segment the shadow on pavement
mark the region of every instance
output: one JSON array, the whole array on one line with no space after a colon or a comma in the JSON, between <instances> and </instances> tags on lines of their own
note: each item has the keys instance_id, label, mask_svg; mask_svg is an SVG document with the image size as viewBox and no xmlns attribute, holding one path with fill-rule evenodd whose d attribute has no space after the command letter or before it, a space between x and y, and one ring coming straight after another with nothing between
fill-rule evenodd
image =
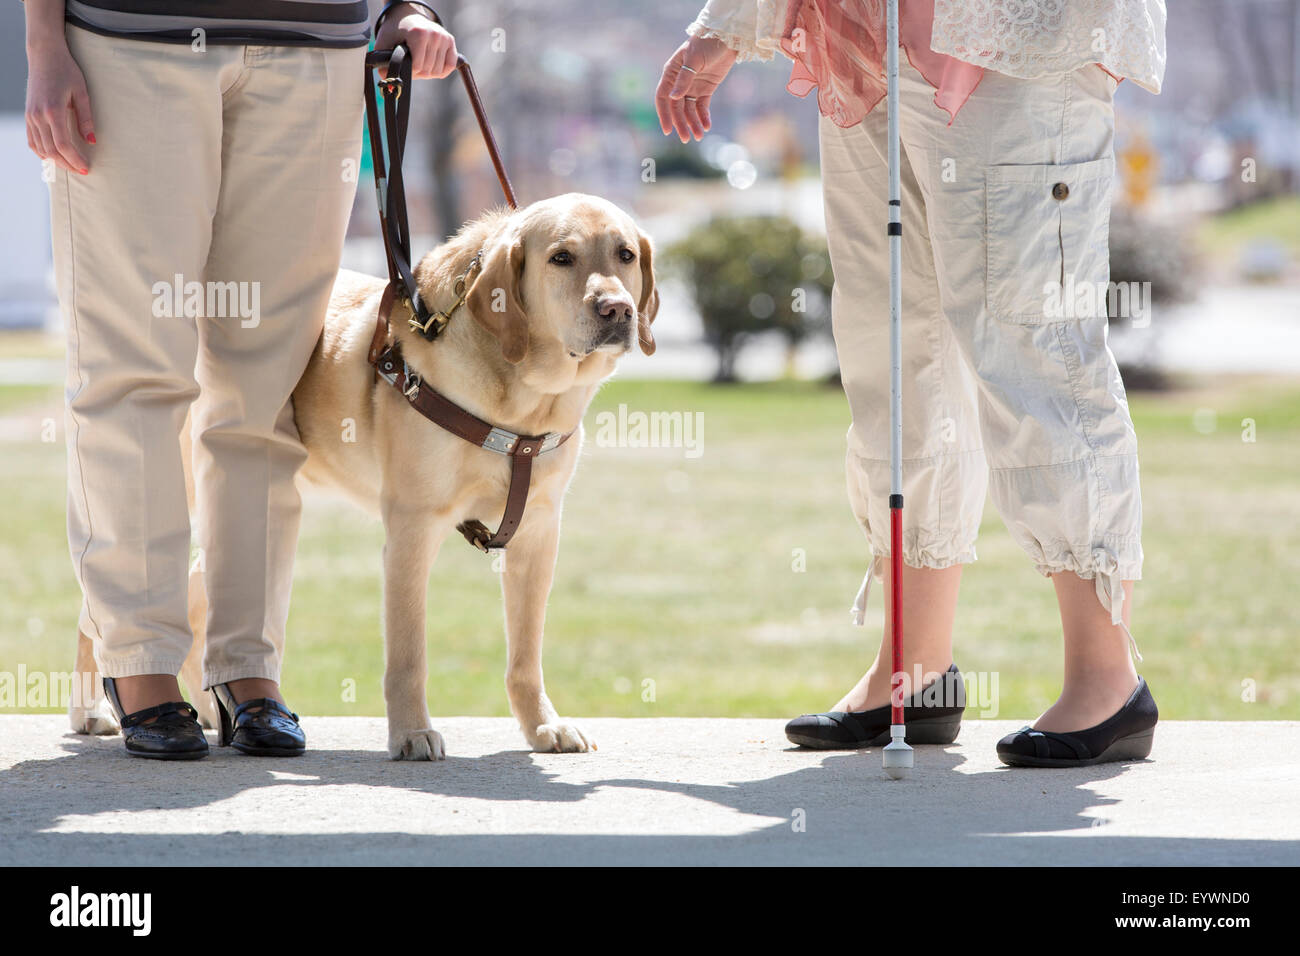
<instances>
[{"instance_id":1,"label":"shadow on pavement","mask_svg":"<svg viewBox=\"0 0 1300 956\"><path fill-rule=\"evenodd\" d=\"M135 760L121 750L120 738L87 738L69 734L60 741L63 756L20 762L0 775L8 794L0 823L10 863L44 865L234 865L258 863L341 865L562 864L913 864L1034 865L1294 864L1297 841L1155 838L1105 835L1105 807L1116 802L1091 788L1128 771L1124 764L1037 773L1002 769L970 772L960 746L919 749L917 773L906 783L889 782L879 771L879 751L826 754L819 763L757 779L717 785L627 776L569 782L542 768L526 750L505 750L477 757L452 757L440 764L390 762L374 750L316 750L295 759L257 759L214 748L212 757L187 765ZM123 819L124 832L105 832L102 824L83 828L76 818L114 811L136 812L193 810L198 832L139 832L139 819ZM624 835L638 826L598 799L612 789L628 791L628 805L679 808L650 818L655 835ZM450 823L460 811L475 815L475 832L436 834L426 795L466 799L465 811L435 808ZM525 813L536 831L539 815L560 809L567 814L550 833L520 833L511 816ZM239 801L238 823L221 832L222 801ZM391 789L378 797L360 790L343 802L326 797L350 786ZM247 802L261 788L274 788L273 810ZM402 832L410 813L421 814L419 833ZM357 800L372 800L375 813L357 814ZM238 825L260 830L309 832L240 833Z\"/></svg>"}]
</instances>

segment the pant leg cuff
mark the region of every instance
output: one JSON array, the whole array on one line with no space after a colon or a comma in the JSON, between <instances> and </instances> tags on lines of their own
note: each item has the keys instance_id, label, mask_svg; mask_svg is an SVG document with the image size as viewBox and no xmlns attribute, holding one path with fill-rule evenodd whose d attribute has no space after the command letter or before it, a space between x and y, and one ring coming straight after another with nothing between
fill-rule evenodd
<instances>
[{"instance_id":1,"label":"pant leg cuff","mask_svg":"<svg viewBox=\"0 0 1300 956\"><path fill-rule=\"evenodd\" d=\"M976 562L975 533L936 534L919 529L904 529L903 534L903 561L909 567L941 570L956 565ZM886 535L882 541L872 541L872 553L882 560L887 560L890 552L890 541Z\"/></svg>"},{"instance_id":2,"label":"pant leg cuff","mask_svg":"<svg viewBox=\"0 0 1300 956\"><path fill-rule=\"evenodd\" d=\"M962 547L921 548L916 545L916 534L913 535L911 552L908 548L908 536L905 531L903 560L908 567L941 570L957 565L972 563L977 560L974 542ZM883 571L883 563L890 557L887 550L873 553L863 580L850 610L851 618L856 626L865 626L865 612L873 579Z\"/></svg>"},{"instance_id":3,"label":"pant leg cuff","mask_svg":"<svg viewBox=\"0 0 1300 956\"><path fill-rule=\"evenodd\" d=\"M96 654L96 662L101 676L115 679L147 675L163 675L178 676L184 662L184 658L166 659L148 659L144 660L103 658Z\"/></svg>"},{"instance_id":4,"label":"pant leg cuff","mask_svg":"<svg viewBox=\"0 0 1300 956\"><path fill-rule=\"evenodd\" d=\"M280 680L280 670L277 664L265 664L261 665L246 665L232 666L214 671L204 671L203 682L203 690L210 690L213 686L243 679L264 679L272 681L278 684Z\"/></svg>"},{"instance_id":5,"label":"pant leg cuff","mask_svg":"<svg viewBox=\"0 0 1300 956\"><path fill-rule=\"evenodd\" d=\"M1036 570L1045 576L1070 571L1084 580L1095 580L1098 600L1111 616L1113 625L1122 625L1122 607L1124 599L1123 582L1141 580L1142 555L1140 547L1136 542L1119 542L1116 546L1100 545L1082 553L1073 551L1047 558L1043 557L1035 561Z\"/></svg>"}]
</instances>

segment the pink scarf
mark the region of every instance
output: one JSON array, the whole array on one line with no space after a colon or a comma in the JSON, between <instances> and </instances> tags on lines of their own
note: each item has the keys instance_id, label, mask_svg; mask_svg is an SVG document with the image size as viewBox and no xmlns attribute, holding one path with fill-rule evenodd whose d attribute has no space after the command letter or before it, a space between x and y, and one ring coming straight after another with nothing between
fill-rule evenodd
<instances>
[{"instance_id":1,"label":"pink scarf","mask_svg":"<svg viewBox=\"0 0 1300 956\"><path fill-rule=\"evenodd\" d=\"M790 0L781 48L795 63L786 89L802 98L817 87L819 110L840 127L849 128L859 123L887 93L884 65L886 43L885 0ZM934 104L949 113L951 122L978 85L985 69L930 50L935 0L900 0L900 43L910 63L935 90Z\"/></svg>"}]
</instances>

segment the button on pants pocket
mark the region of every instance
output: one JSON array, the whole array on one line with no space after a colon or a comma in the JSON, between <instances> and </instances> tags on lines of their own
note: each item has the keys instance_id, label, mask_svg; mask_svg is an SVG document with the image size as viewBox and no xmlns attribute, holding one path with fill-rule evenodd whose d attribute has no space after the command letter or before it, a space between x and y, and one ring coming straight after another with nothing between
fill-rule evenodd
<instances>
[{"instance_id":1,"label":"button on pants pocket","mask_svg":"<svg viewBox=\"0 0 1300 956\"><path fill-rule=\"evenodd\" d=\"M987 232L986 303L989 314L1000 321L1027 326L1077 318L1074 302L1105 303L1104 289L1109 279L1108 228L1115 159L1107 159L1071 164L992 166L986 168L986 226ZM1081 283L1097 284L1085 297L1074 295Z\"/></svg>"}]
</instances>

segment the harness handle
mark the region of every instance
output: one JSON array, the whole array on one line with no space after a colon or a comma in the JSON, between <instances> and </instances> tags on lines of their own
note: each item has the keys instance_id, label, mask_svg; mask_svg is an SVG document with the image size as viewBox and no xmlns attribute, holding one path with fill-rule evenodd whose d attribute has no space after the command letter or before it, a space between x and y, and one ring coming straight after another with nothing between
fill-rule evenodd
<instances>
[{"instance_id":1,"label":"harness handle","mask_svg":"<svg viewBox=\"0 0 1300 956\"><path fill-rule=\"evenodd\" d=\"M365 102L380 223L389 275L389 291L402 294L409 302L413 313L423 321L428 319L427 309L420 300L411 265L410 232L405 199L402 163L409 118L410 98L403 95L411 84L412 72L409 50L404 44L390 51L371 51L366 57ZM384 100L381 112L371 72L381 66L387 66L386 77L379 82L383 89Z\"/></svg>"},{"instance_id":2,"label":"harness handle","mask_svg":"<svg viewBox=\"0 0 1300 956\"><path fill-rule=\"evenodd\" d=\"M411 259L411 235L407 212L402 168L409 120L412 67L409 49L404 43L391 50L373 50L366 55L365 102L381 228L389 274L388 300L406 300L414 317L414 325L429 339L436 337L440 328L419 296ZM457 66L503 193L511 208L517 208L517 200L484 108L469 62L458 55ZM381 67L386 67L386 76L376 83L371 75ZM376 85L384 91L382 109L376 94ZM386 328L389 309L384 309L382 318Z\"/></svg>"},{"instance_id":3,"label":"harness handle","mask_svg":"<svg viewBox=\"0 0 1300 956\"><path fill-rule=\"evenodd\" d=\"M517 209L518 205L515 194L502 160L496 140L484 110L478 88L468 61L463 55L458 55L457 67L483 138L504 196L511 209Z\"/></svg>"}]
</instances>

